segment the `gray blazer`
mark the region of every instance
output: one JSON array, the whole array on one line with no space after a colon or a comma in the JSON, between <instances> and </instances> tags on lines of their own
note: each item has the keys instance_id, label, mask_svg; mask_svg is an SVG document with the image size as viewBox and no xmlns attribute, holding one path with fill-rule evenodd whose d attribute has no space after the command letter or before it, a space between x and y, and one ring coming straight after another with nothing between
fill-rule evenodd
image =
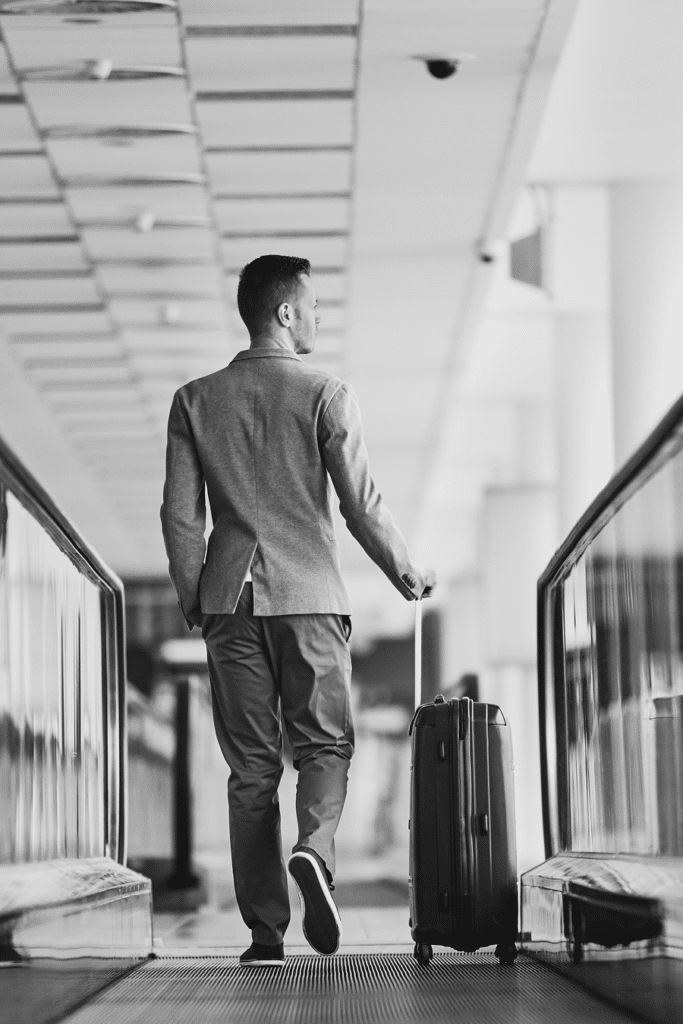
<instances>
[{"instance_id":1,"label":"gray blazer","mask_svg":"<svg viewBox=\"0 0 683 1024\"><path fill-rule=\"evenodd\" d=\"M175 394L169 415L166 472L161 518L171 577L188 624L200 624L203 613L233 613L250 567L253 581L254 613L261 616L315 613L350 614L349 600L343 583L331 509L330 479L339 498L341 512L351 533L404 596L412 600L416 574L405 543L370 474L359 409L351 387L327 372L310 367L291 351L270 348L240 351L226 368L181 387ZM205 484L214 526L205 552Z\"/></svg>"}]
</instances>

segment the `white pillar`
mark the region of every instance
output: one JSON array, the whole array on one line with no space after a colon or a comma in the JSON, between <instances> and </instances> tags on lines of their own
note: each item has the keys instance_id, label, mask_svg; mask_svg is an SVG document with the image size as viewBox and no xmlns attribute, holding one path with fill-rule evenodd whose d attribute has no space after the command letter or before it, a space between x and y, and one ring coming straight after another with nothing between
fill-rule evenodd
<instances>
[{"instance_id":1,"label":"white pillar","mask_svg":"<svg viewBox=\"0 0 683 1024\"><path fill-rule=\"evenodd\" d=\"M582 186L554 187L552 195L552 228L549 253L551 286L555 305L555 396L560 532L565 536L610 477L614 468L613 410L610 320L610 195L607 186Z\"/></svg>"},{"instance_id":2,"label":"white pillar","mask_svg":"<svg viewBox=\"0 0 683 1024\"><path fill-rule=\"evenodd\" d=\"M615 443L617 463L621 465L645 438L669 407L683 393L683 181L647 181L614 184L611 188L611 242Z\"/></svg>"},{"instance_id":3,"label":"white pillar","mask_svg":"<svg viewBox=\"0 0 683 1024\"><path fill-rule=\"evenodd\" d=\"M614 461L612 378L609 320L605 312L567 312L556 315L556 393L559 525L562 538L568 533L613 473Z\"/></svg>"}]
</instances>

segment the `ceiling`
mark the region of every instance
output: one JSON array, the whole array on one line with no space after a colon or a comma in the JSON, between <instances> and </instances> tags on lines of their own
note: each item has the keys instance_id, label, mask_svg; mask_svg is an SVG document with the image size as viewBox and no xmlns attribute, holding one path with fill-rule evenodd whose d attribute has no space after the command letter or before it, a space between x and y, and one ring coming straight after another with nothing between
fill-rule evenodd
<instances>
[{"instance_id":1,"label":"ceiling","mask_svg":"<svg viewBox=\"0 0 683 1024\"><path fill-rule=\"evenodd\" d=\"M159 526L166 421L172 394L183 382L219 368L249 342L234 307L237 275L242 264L266 251L309 256L323 316L314 362L352 381L359 395L374 473L396 518L410 538L419 520L453 377L491 277L479 254L501 233L524 173L553 73L575 8L576 0L365 0L179 0L99 0L0 0L0 429L101 554L125 577L164 575L165 561ZM364 614L367 631L380 631L402 602L352 542L343 542L342 556L357 610ZM418 56L462 56L458 74L442 82L430 77Z\"/></svg>"}]
</instances>

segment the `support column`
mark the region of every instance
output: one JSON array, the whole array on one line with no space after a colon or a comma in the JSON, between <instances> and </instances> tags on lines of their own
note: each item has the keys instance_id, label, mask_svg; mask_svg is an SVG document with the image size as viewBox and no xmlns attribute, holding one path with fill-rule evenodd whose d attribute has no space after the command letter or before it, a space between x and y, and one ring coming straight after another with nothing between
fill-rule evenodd
<instances>
[{"instance_id":1,"label":"support column","mask_svg":"<svg viewBox=\"0 0 683 1024\"><path fill-rule=\"evenodd\" d=\"M610 195L606 185L555 187L552 193L552 226L549 257L551 286L555 303L555 394L560 537L567 534L614 472L614 455L612 373L610 325Z\"/></svg>"},{"instance_id":2,"label":"support column","mask_svg":"<svg viewBox=\"0 0 683 1024\"><path fill-rule=\"evenodd\" d=\"M611 188L611 245L615 443L617 464L621 465L634 451L683 391L683 181L615 183Z\"/></svg>"},{"instance_id":3,"label":"support column","mask_svg":"<svg viewBox=\"0 0 683 1024\"><path fill-rule=\"evenodd\" d=\"M559 520L561 538L565 537L611 476L614 469L612 378L609 319L605 312L567 312L556 315L556 394Z\"/></svg>"}]
</instances>

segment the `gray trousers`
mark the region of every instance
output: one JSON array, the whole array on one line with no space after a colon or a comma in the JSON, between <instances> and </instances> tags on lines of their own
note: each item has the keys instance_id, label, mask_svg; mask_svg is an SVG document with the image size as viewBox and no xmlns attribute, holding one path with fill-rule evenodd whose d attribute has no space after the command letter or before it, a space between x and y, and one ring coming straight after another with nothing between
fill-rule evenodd
<instances>
[{"instance_id":1,"label":"gray trousers","mask_svg":"<svg viewBox=\"0 0 683 1024\"><path fill-rule=\"evenodd\" d=\"M216 735L230 770L228 797L231 850L236 897L242 917L256 942L268 945L281 943L290 919L287 877L281 842L278 788L283 770L281 718L294 752L294 766L298 771L296 802L298 840L294 849L309 848L320 854L331 877L334 873L334 837L345 801L349 763L355 747L349 693L351 667L349 647L350 619L332 614L260 617L253 614L253 587L246 583L234 614L205 614L202 629L207 648Z\"/></svg>"}]
</instances>

